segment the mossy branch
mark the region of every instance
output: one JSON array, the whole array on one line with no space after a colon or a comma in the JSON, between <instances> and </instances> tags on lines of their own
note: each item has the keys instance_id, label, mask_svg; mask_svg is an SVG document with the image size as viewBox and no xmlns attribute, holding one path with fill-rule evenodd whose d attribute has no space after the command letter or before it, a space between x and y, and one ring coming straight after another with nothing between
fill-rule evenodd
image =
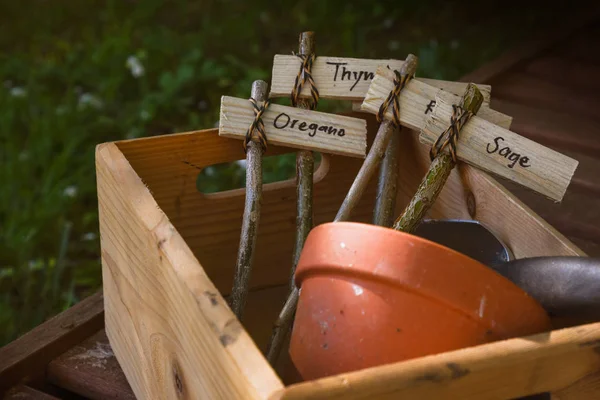
<instances>
[{"instance_id":1,"label":"mossy branch","mask_svg":"<svg viewBox=\"0 0 600 400\"><path fill-rule=\"evenodd\" d=\"M450 154L442 152L433 160L428 171L409 204L394 224L394 229L406 232L413 232L422 221L442 190L455 164ZM461 106L476 115L483 101L483 96L477 87L473 84L469 84L461 102Z\"/></svg>"}]
</instances>

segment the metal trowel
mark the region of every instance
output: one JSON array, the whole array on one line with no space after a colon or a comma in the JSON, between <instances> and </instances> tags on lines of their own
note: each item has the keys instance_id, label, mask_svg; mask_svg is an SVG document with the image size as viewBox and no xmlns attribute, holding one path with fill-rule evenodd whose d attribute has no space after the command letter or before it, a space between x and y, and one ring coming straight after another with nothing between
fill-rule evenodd
<instances>
[{"instance_id":1,"label":"metal trowel","mask_svg":"<svg viewBox=\"0 0 600 400\"><path fill-rule=\"evenodd\" d=\"M564 320L561 325L569 325L600 320L600 259L584 257L540 257L515 259L509 248L488 229L477 221L459 220L425 220L417 229L414 234L458 251L488 266L514 283L539 302L554 319Z\"/></svg>"},{"instance_id":2,"label":"metal trowel","mask_svg":"<svg viewBox=\"0 0 600 400\"><path fill-rule=\"evenodd\" d=\"M498 265L510 261L514 259L513 255L509 248L487 228L477 221L469 220L450 219L446 220L433 220L429 219L422 222L413 234L443 245L466 255L486 265Z\"/></svg>"}]
</instances>

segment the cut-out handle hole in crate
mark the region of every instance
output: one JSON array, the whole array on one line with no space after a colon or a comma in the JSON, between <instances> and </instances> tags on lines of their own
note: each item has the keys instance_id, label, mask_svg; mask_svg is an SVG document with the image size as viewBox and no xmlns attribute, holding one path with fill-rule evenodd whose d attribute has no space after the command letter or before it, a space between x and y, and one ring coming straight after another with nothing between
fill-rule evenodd
<instances>
[{"instance_id":1,"label":"cut-out handle hole in crate","mask_svg":"<svg viewBox=\"0 0 600 400\"><path fill-rule=\"evenodd\" d=\"M235 161L216 164L204 167L197 176L196 185L197 190L207 197L228 197L244 194L246 177L246 159L241 159ZM296 152L263 157L263 191L295 186L296 172ZM315 151L315 166L313 182L318 183L326 176L329 164L328 156Z\"/></svg>"}]
</instances>

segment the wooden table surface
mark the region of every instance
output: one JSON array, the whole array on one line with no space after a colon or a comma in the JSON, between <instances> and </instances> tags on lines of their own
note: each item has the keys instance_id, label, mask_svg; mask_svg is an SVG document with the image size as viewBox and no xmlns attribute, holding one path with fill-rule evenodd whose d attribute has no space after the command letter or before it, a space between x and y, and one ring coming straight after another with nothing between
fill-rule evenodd
<instances>
[{"instance_id":1,"label":"wooden table surface","mask_svg":"<svg viewBox=\"0 0 600 400\"><path fill-rule=\"evenodd\" d=\"M597 13L590 13L560 29L556 29L550 34L512 51L466 76L461 80L492 84L492 107L514 117L512 130L579 160L580 164L562 203L556 204L509 182L501 181L530 207L591 256L600 256L600 79L600 20ZM98 293L48 321L0 350L0 393L12 387L6 394L7 399L54 399L58 398L133 399L133 394L113 354L103 329L102 293Z\"/></svg>"}]
</instances>

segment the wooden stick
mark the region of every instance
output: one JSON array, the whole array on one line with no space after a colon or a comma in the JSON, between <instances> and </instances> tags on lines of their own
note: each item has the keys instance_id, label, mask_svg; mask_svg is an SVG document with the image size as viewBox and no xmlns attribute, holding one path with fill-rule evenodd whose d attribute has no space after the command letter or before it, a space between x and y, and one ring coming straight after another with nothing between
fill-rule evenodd
<instances>
[{"instance_id":1,"label":"wooden stick","mask_svg":"<svg viewBox=\"0 0 600 400\"><path fill-rule=\"evenodd\" d=\"M400 146L400 135L402 132L401 127L397 132L393 132L386 150L384 158L380 168L376 201L373 219L373 224L386 227L391 227L393 223L396 200L398 181L398 171L399 165L398 154Z\"/></svg>"},{"instance_id":2,"label":"wooden stick","mask_svg":"<svg viewBox=\"0 0 600 400\"><path fill-rule=\"evenodd\" d=\"M263 149L261 144L252 140L247 144L246 161L246 194L239 249L234 278L233 288L231 294L231 302L232 310L241 322L248 293L249 283L254 257L254 252L260 219L262 195L262 163ZM252 86L251 97L259 103L264 102L267 98L268 83L257 79Z\"/></svg>"},{"instance_id":3,"label":"wooden stick","mask_svg":"<svg viewBox=\"0 0 600 400\"><path fill-rule=\"evenodd\" d=\"M267 360L274 365L292 325L294 317L299 294L299 290L295 287L294 275L306 238L313 225L312 197L313 189L314 157L311 151L302 150L297 153L296 164L297 194L296 233L290 280L290 293L278 318L274 325L272 335L267 350ZM314 32L302 32L299 39L299 55L309 55L314 53ZM309 109L309 100L299 99L298 108Z\"/></svg>"},{"instance_id":4,"label":"wooden stick","mask_svg":"<svg viewBox=\"0 0 600 400\"><path fill-rule=\"evenodd\" d=\"M371 148L353 183L336 216L333 222L345 221L349 219L352 212L361 198L369 182L379 165L385 154L391 136L397 131L390 120L385 120L381 123ZM416 56L409 54L402 66L400 73L405 74L413 75L416 69L418 60Z\"/></svg>"},{"instance_id":5,"label":"wooden stick","mask_svg":"<svg viewBox=\"0 0 600 400\"><path fill-rule=\"evenodd\" d=\"M267 359L272 366L274 366L280 354L287 335L290 330L294 319L299 297L299 289L295 286L294 286L285 303L274 325L267 352Z\"/></svg>"},{"instance_id":6,"label":"wooden stick","mask_svg":"<svg viewBox=\"0 0 600 400\"><path fill-rule=\"evenodd\" d=\"M456 164L450 154L446 152L441 152L433 161L425 177L419 186L416 193L411 200L409 204L394 224L394 229L406 232L413 232L421 222L439 195L452 170ZM476 115L483 101L483 96L477 87L473 84L469 84L461 101L461 106Z\"/></svg>"},{"instance_id":7,"label":"wooden stick","mask_svg":"<svg viewBox=\"0 0 600 400\"><path fill-rule=\"evenodd\" d=\"M314 159L313 152L302 150L297 153L296 165L297 181L297 199L296 234L290 283L291 291L295 286L294 279L294 275L299 258L307 236L313 225L312 197L313 189ZM314 53L315 42L314 37L314 32L309 31L301 33L299 40L299 55L309 55ZM308 109L310 108L308 99L299 99L298 108Z\"/></svg>"}]
</instances>

